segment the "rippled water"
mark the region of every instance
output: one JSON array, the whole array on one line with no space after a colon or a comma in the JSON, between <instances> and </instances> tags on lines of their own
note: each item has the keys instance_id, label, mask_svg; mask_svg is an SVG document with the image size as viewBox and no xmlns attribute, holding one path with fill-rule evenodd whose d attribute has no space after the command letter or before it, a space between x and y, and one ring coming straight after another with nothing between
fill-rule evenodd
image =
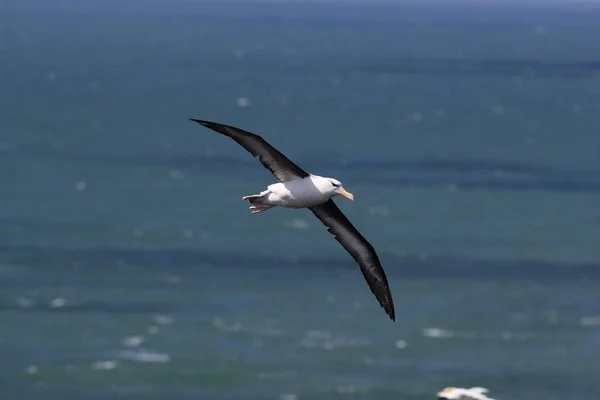
<instances>
[{"instance_id":1,"label":"rippled water","mask_svg":"<svg viewBox=\"0 0 600 400\"><path fill-rule=\"evenodd\" d=\"M485 386L496 399L596 399L600 393L598 382L600 262L599 154L600 66L596 58L600 11L591 6L479 6L258 3L85 4L12 2L0 6L0 345L0 393L7 398L148 399L431 399L445 386ZM379 307L352 259L307 210L274 210L251 216L241 196L259 192L275 179L235 143L186 120L192 116L232 124L260 134L310 172L337 177L357 198L336 202L376 248L389 277L398 319L393 324Z\"/></svg>"}]
</instances>

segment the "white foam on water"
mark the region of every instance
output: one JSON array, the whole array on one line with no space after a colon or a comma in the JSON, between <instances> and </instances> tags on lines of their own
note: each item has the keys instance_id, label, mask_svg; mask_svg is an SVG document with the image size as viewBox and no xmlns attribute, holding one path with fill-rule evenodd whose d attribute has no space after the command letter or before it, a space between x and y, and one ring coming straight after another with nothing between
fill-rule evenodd
<instances>
[{"instance_id":1,"label":"white foam on water","mask_svg":"<svg viewBox=\"0 0 600 400\"><path fill-rule=\"evenodd\" d=\"M92 369L103 370L111 370L116 368L118 364L117 361L113 360L105 360L101 361L97 361L93 363L92 363L91 367Z\"/></svg>"},{"instance_id":2,"label":"white foam on water","mask_svg":"<svg viewBox=\"0 0 600 400\"><path fill-rule=\"evenodd\" d=\"M449 338L454 336L454 332L453 331L440 328L427 328L423 330L423 336L433 338Z\"/></svg>"},{"instance_id":3,"label":"white foam on water","mask_svg":"<svg viewBox=\"0 0 600 400\"><path fill-rule=\"evenodd\" d=\"M136 347L142 344L144 340L144 337L140 335L136 335L134 336L129 336L124 338L123 340L123 344L128 347Z\"/></svg>"},{"instance_id":4,"label":"white foam on water","mask_svg":"<svg viewBox=\"0 0 600 400\"><path fill-rule=\"evenodd\" d=\"M49 306L52 308L60 308L65 306L68 302L68 300L63 298L54 298L56 299L52 299L49 303Z\"/></svg>"},{"instance_id":5,"label":"white foam on water","mask_svg":"<svg viewBox=\"0 0 600 400\"><path fill-rule=\"evenodd\" d=\"M247 107L251 104L250 99L249 99L245 97L239 97L236 101L237 106L240 107Z\"/></svg>"},{"instance_id":6,"label":"white foam on water","mask_svg":"<svg viewBox=\"0 0 600 400\"><path fill-rule=\"evenodd\" d=\"M125 350L117 352L116 354L118 358L141 362L158 363L164 363L169 362L171 358L169 354L163 353L142 349L136 350Z\"/></svg>"},{"instance_id":7,"label":"white foam on water","mask_svg":"<svg viewBox=\"0 0 600 400\"><path fill-rule=\"evenodd\" d=\"M154 318L155 323L159 325L170 325L173 323L174 319L171 317L164 315L155 315Z\"/></svg>"},{"instance_id":8,"label":"white foam on water","mask_svg":"<svg viewBox=\"0 0 600 400\"><path fill-rule=\"evenodd\" d=\"M534 336L532 333L526 332L520 332L494 331L490 332L468 331L456 331L440 328L427 328L422 330L422 335L425 337L437 339L447 339L449 338L463 339L493 340L516 340L520 341L530 339Z\"/></svg>"}]
</instances>

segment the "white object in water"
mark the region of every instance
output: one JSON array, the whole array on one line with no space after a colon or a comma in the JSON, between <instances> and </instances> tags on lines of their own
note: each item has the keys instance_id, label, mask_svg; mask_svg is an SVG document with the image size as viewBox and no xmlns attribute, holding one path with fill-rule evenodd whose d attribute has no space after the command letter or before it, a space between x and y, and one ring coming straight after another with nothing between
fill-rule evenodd
<instances>
[{"instance_id":1,"label":"white object in water","mask_svg":"<svg viewBox=\"0 0 600 400\"><path fill-rule=\"evenodd\" d=\"M463 388L448 387L437 393L437 400L495 400L484 394L490 391L485 388L477 387L467 388Z\"/></svg>"}]
</instances>

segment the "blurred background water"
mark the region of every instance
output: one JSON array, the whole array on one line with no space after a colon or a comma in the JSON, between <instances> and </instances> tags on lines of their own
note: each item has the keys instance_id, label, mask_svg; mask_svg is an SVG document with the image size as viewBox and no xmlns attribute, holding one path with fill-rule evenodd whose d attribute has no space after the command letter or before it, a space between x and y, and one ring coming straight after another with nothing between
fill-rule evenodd
<instances>
[{"instance_id":1,"label":"blurred background water","mask_svg":"<svg viewBox=\"0 0 600 400\"><path fill-rule=\"evenodd\" d=\"M600 310L597 299L600 288L600 157L600 62L598 56L600 8L590 4L408 3L205 1L51 2L6 0L0 4L0 392L2 399L277 399L431 399L445 386L485 386L499 399L597 399L600 394ZM393 324L379 307L354 262L308 210L274 210L251 216L241 196L261 191L275 178L234 142L188 121L189 117L213 120L259 133L305 169L341 180L356 200L336 202L377 250L389 278L398 319Z\"/></svg>"}]
</instances>

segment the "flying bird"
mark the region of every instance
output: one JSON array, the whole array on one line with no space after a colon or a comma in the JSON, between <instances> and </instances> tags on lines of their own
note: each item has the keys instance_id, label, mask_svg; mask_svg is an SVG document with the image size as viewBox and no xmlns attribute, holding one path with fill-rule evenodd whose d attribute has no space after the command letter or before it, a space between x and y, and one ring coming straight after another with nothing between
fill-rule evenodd
<instances>
[{"instance_id":1,"label":"flying bird","mask_svg":"<svg viewBox=\"0 0 600 400\"><path fill-rule=\"evenodd\" d=\"M443 391L438 392L437 397L438 400L494 400L486 395L489 391L488 389L480 387L465 388L447 387L442 390Z\"/></svg>"},{"instance_id":2,"label":"flying bird","mask_svg":"<svg viewBox=\"0 0 600 400\"><path fill-rule=\"evenodd\" d=\"M325 226L334 237L358 263L365 279L380 305L391 319L395 322L395 310L386 275L373 247L350 222L333 201L334 196L341 195L351 200L355 199L354 195L345 190L339 180L308 173L294 163L260 136L235 127L199 119L190 120L230 138L235 141L255 157L276 177L279 182L268 186L265 190L257 194L245 196L241 199L249 201L251 213L259 213L278 206L295 209L308 208Z\"/></svg>"}]
</instances>

